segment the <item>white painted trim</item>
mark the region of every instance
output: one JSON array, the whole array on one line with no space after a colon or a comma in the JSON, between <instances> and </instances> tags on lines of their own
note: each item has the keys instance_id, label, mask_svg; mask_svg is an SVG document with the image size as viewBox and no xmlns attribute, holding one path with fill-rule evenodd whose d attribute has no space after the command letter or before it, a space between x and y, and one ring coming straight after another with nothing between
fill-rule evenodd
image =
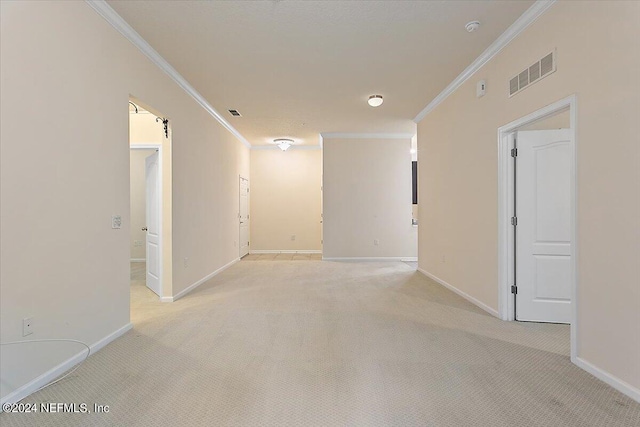
<instances>
[{"instance_id":1,"label":"white painted trim","mask_svg":"<svg viewBox=\"0 0 640 427\"><path fill-rule=\"evenodd\" d=\"M250 183L249 179L244 177L244 176L240 174L238 176L239 178L238 183L239 183L238 192L239 197L238 202L238 247L237 245L239 258L241 258L246 255L250 253L251 229L250 225L251 221L250 216ZM241 236L240 224L241 212L240 204L241 206L241 197L240 193L242 188L242 180L247 181L247 187L248 191L247 196L247 212L248 210L247 218L249 223L248 240L248 251L245 255L240 253L241 246L240 242Z\"/></svg>"},{"instance_id":2,"label":"white painted trim","mask_svg":"<svg viewBox=\"0 0 640 427\"><path fill-rule=\"evenodd\" d=\"M130 144L130 149L139 150L152 150L157 149L162 147L162 144L155 142L151 142L147 143L134 143Z\"/></svg>"},{"instance_id":3,"label":"white painted trim","mask_svg":"<svg viewBox=\"0 0 640 427\"><path fill-rule=\"evenodd\" d=\"M250 250L249 254L321 254L323 250Z\"/></svg>"},{"instance_id":4,"label":"white painted trim","mask_svg":"<svg viewBox=\"0 0 640 427\"><path fill-rule=\"evenodd\" d=\"M322 134L319 134L319 142L318 144L321 149L323 148L323 138Z\"/></svg>"},{"instance_id":5,"label":"white painted trim","mask_svg":"<svg viewBox=\"0 0 640 427\"><path fill-rule=\"evenodd\" d=\"M142 258L131 258L130 261L130 263L141 263L146 262L146 259Z\"/></svg>"},{"instance_id":6,"label":"white painted trim","mask_svg":"<svg viewBox=\"0 0 640 427\"><path fill-rule=\"evenodd\" d=\"M324 141L324 139L409 139L413 138L414 134L410 133L321 133L321 137Z\"/></svg>"},{"instance_id":7,"label":"white painted trim","mask_svg":"<svg viewBox=\"0 0 640 427\"><path fill-rule=\"evenodd\" d=\"M410 262L417 261L417 257L323 257L322 259L325 261L335 261L358 262L404 262L402 261Z\"/></svg>"},{"instance_id":8,"label":"white painted trim","mask_svg":"<svg viewBox=\"0 0 640 427\"><path fill-rule=\"evenodd\" d=\"M251 185L248 178L246 178L242 175L238 175L238 258L242 259L242 257L251 253L251 189ZM246 237L249 239L248 244L248 250L246 254L241 254L240 251L241 246L240 243L240 211L241 197L240 192L242 189L242 182L243 178L247 183L247 220L249 220L249 235Z\"/></svg>"},{"instance_id":9,"label":"white painted trim","mask_svg":"<svg viewBox=\"0 0 640 427\"><path fill-rule=\"evenodd\" d=\"M54 380L80 362L85 358L86 348L83 348L83 350L70 358L44 373L28 383L20 387L2 398L0 405L6 403L15 403L25 398L50 382ZM90 346L92 356L101 349L133 328L132 323L128 323L110 334L99 340Z\"/></svg>"},{"instance_id":10,"label":"white painted trim","mask_svg":"<svg viewBox=\"0 0 640 427\"><path fill-rule=\"evenodd\" d=\"M513 167L510 154L510 142L508 136L518 129L532 123L546 118L569 108L573 145L573 158L570 187L571 195L571 245L572 308L570 333L571 337L571 359L577 357L577 332L579 325L578 313L577 309L578 303L577 249L578 245L577 220L577 154L578 147L577 132L577 98L574 94L500 127L497 131L498 147L498 285L499 317L504 320L510 321L514 320L513 300L510 288L513 275L512 249L513 233L510 232L513 200Z\"/></svg>"},{"instance_id":11,"label":"white painted trim","mask_svg":"<svg viewBox=\"0 0 640 427\"><path fill-rule=\"evenodd\" d=\"M577 357L572 359L572 362L576 365L610 386L634 400L640 403L640 390L620 379L606 372L581 358Z\"/></svg>"},{"instance_id":12,"label":"white painted trim","mask_svg":"<svg viewBox=\"0 0 640 427\"><path fill-rule=\"evenodd\" d=\"M418 124L429 113L453 93L466 81L472 76L531 24L555 3L556 0L538 0L528 9L503 33L483 52L417 115L413 121Z\"/></svg>"},{"instance_id":13,"label":"white painted trim","mask_svg":"<svg viewBox=\"0 0 640 427\"><path fill-rule=\"evenodd\" d=\"M471 303L482 309L490 314L495 317L499 317L498 313L499 312L485 304L479 300L464 292L436 276L428 272L421 268L418 268L417 271L418 271L434 281L462 297Z\"/></svg>"},{"instance_id":14,"label":"white painted trim","mask_svg":"<svg viewBox=\"0 0 640 427\"><path fill-rule=\"evenodd\" d=\"M159 200L158 201L158 217L160 225L160 230L158 240L158 249L160 253L159 280L160 286L160 299L162 302L165 287L164 284L164 272L165 268L164 261L164 203L163 166L164 160L162 143L152 143L146 144L134 143L130 145L130 150L157 150L158 154L158 175L157 180ZM146 262L146 257L143 261Z\"/></svg>"},{"instance_id":15,"label":"white painted trim","mask_svg":"<svg viewBox=\"0 0 640 427\"><path fill-rule=\"evenodd\" d=\"M185 78L181 75L138 33L119 15L111 8L105 0L85 0L90 7L91 7L102 17L145 55L157 66L169 76L180 87L188 94L203 108L242 143L248 148L251 148L251 144L221 115L209 103Z\"/></svg>"},{"instance_id":16,"label":"white painted trim","mask_svg":"<svg viewBox=\"0 0 640 427\"><path fill-rule=\"evenodd\" d=\"M165 299L163 299L163 302L174 302L185 295L223 271L240 261L240 258L236 258L230 262L214 271L201 279L192 284L178 293L172 297L168 297Z\"/></svg>"}]
</instances>

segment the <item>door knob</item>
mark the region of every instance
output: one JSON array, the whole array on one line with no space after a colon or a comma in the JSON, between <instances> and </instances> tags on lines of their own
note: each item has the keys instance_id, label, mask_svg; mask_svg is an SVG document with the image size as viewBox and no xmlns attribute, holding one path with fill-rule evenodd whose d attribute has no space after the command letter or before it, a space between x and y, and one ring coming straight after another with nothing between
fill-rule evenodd
<instances>
[{"instance_id":1,"label":"door knob","mask_svg":"<svg viewBox=\"0 0 640 427\"><path fill-rule=\"evenodd\" d=\"M148 228L146 227L142 227L142 229L140 230L144 231L148 231Z\"/></svg>"}]
</instances>

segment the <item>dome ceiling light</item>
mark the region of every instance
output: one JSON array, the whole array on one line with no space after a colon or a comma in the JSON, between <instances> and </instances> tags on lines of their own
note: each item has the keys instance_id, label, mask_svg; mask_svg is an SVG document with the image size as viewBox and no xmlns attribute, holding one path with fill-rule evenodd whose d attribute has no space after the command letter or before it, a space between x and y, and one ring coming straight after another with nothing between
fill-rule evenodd
<instances>
[{"instance_id":1,"label":"dome ceiling light","mask_svg":"<svg viewBox=\"0 0 640 427\"><path fill-rule=\"evenodd\" d=\"M292 139L287 139L281 138L279 139L274 139L273 143L277 145L282 151L286 151L288 148L292 146L294 142Z\"/></svg>"},{"instance_id":2,"label":"dome ceiling light","mask_svg":"<svg viewBox=\"0 0 640 427\"><path fill-rule=\"evenodd\" d=\"M382 95L370 95L368 99L368 104L372 107L377 107L383 104L383 99Z\"/></svg>"}]
</instances>

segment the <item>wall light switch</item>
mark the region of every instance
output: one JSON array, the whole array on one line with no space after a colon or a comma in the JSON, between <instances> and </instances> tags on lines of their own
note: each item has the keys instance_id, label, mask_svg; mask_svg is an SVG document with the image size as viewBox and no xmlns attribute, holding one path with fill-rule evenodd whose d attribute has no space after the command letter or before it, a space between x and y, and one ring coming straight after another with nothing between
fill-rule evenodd
<instances>
[{"instance_id":1,"label":"wall light switch","mask_svg":"<svg viewBox=\"0 0 640 427\"><path fill-rule=\"evenodd\" d=\"M112 218L112 229L120 229L122 225L122 220L121 215L113 215Z\"/></svg>"}]
</instances>

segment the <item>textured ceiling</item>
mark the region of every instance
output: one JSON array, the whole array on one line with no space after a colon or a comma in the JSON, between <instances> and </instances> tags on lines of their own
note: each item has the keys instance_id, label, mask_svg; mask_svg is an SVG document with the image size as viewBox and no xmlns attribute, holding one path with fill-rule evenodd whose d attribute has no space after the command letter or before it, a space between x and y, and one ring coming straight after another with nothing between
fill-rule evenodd
<instances>
[{"instance_id":1,"label":"textured ceiling","mask_svg":"<svg viewBox=\"0 0 640 427\"><path fill-rule=\"evenodd\" d=\"M526 1L265 1L109 1L110 5L173 66L253 145L262 145L277 137L290 137L302 144L318 144L318 133L338 132L352 133L415 133L415 125L412 119L534 2ZM383 94L385 101L381 107L371 108L365 103L370 94ZM482 21L480 31L467 34L463 25L472 20ZM226 111L231 108L239 110L243 117L233 117Z\"/></svg>"}]
</instances>

